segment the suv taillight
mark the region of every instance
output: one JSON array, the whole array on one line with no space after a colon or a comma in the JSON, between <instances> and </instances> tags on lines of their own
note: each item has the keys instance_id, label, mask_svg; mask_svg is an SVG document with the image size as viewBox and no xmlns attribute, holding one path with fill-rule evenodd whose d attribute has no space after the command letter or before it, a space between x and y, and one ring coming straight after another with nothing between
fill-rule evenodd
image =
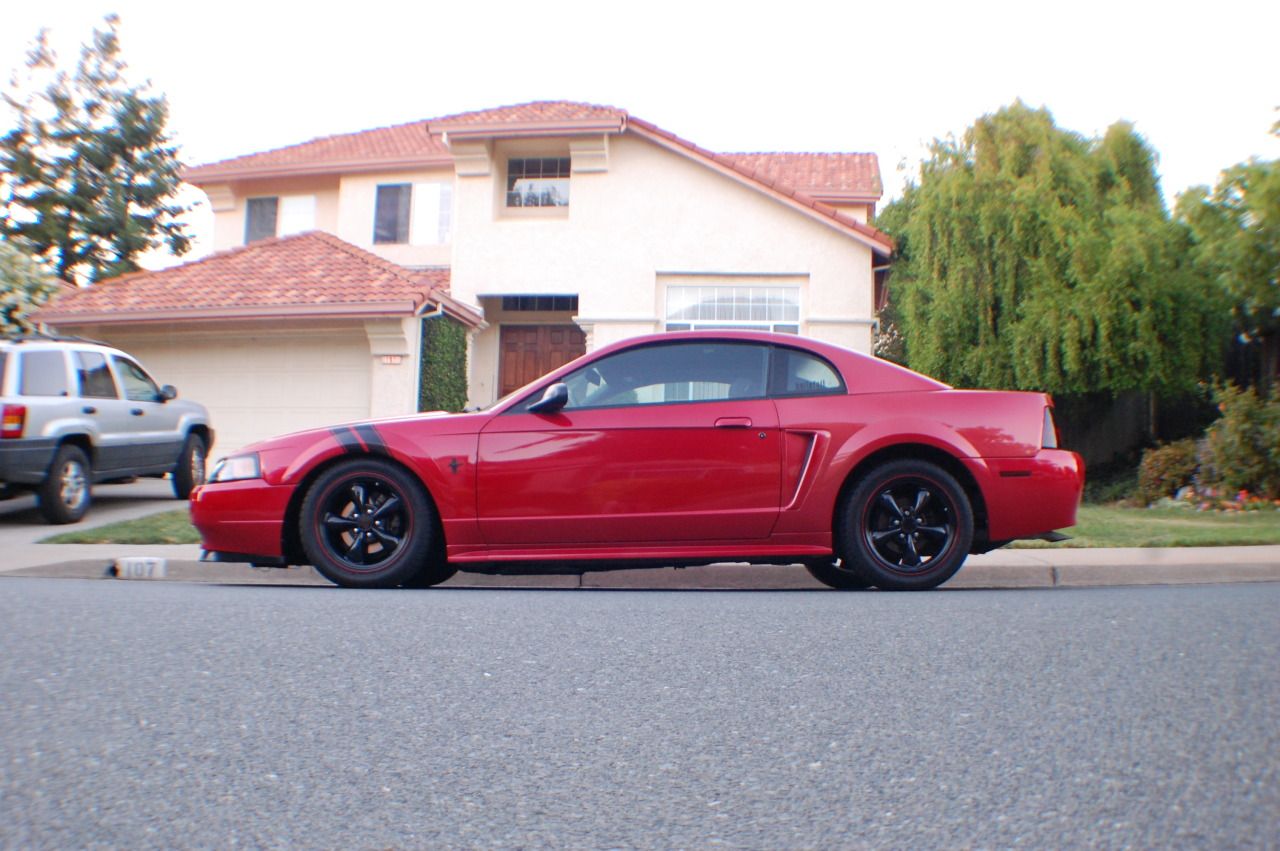
<instances>
[{"instance_id":1,"label":"suv taillight","mask_svg":"<svg viewBox=\"0 0 1280 851\"><path fill-rule=\"evenodd\" d=\"M24 430L26 414L26 407L22 405L5 404L0 417L0 438L21 438Z\"/></svg>"}]
</instances>

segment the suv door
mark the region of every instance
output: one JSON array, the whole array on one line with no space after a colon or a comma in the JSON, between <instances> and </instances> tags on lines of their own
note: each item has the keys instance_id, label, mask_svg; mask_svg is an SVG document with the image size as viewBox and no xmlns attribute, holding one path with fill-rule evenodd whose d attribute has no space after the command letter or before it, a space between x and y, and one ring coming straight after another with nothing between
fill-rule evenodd
<instances>
[{"instance_id":1,"label":"suv door","mask_svg":"<svg viewBox=\"0 0 1280 851\"><path fill-rule=\"evenodd\" d=\"M180 412L174 407L166 405L157 383L133 360L114 353L110 358L114 372L124 393L127 421L125 442L137 468L167 467L173 465L178 458L185 436L179 432Z\"/></svg>"},{"instance_id":2,"label":"suv door","mask_svg":"<svg viewBox=\"0 0 1280 851\"><path fill-rule=\"evenodd\" d=\"M128 403L120 398L115 380L109 368L104 354L96 351L77 350L72 353L72 361L78 380L80 398L76 401L78 414L94 428L95 473L108 474L114 471L127 471L135 464L130 443L131 417L128 410Z\"/></svg>"}]
</instances>

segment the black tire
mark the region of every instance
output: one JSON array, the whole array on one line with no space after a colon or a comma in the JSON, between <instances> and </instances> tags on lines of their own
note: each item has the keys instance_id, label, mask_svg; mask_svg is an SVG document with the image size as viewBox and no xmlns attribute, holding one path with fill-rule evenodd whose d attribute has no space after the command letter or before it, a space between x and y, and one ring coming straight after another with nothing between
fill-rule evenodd
<instances>
[{"instance_id":1,"label":"black tire","mask_svg":"<svg viewBox=\"0 0 1280 851\"><path fill-rule=\"evenodd\" d=\"M77 522L83 518L91 502L91 465L84 451L74 444L63 444L57 450L47 475L37 490L37 501L40 512L50 524L67 524Z\"/></svg>"},{"instance_id":2,"label":"black tire","mask_svg":"<svg viewBox=\"0 0 1280 851\"><path fill-rule=\"evenodd\" d=\"M187 436L172 475L172 486L176 499L187 500L194 489L205 482L207 465L207 445L200 435L192 433Z\"/></svg>"},{"instance_id":3,"label":"black tire","mask_svg":"<svg viewBox=\"0 0 1280 851\"><path fill-rule=\"evenodd\" d=\"M413 581L431 565L438 525L435 511L422 485L402 468L381 459L365 458L344 462L323 473L308 490L301 509L300 532L303 549L316 570L338 586L362 588L393 588Z\"/></svg>"},{"instance_id":4,"label":"black tire","mask_svg":"<svg viewBox=\"0 0 1280 851\"><path fill-rule=\"evenodd\" d=\"M842 499L836 531L838 546L856 575L869 584L888 591L928 590L936 587L954 575L966 560L973 536L973 511L967 494L951 474L931 462L901 459L873 469Z\"/></svg>"},{"instance_id":5,"label":"black tire","mask_svg":"<svg viewBox=\"0 0 1280 851\"><path fill-rule=\"evenodd\" d=\"M833 559L822 561L805 562L805 566L807 570L814 578L832 588L839 590L866 590L872 587L860 574L850 569L841 559Z\"/></svg>"}]
</instances>

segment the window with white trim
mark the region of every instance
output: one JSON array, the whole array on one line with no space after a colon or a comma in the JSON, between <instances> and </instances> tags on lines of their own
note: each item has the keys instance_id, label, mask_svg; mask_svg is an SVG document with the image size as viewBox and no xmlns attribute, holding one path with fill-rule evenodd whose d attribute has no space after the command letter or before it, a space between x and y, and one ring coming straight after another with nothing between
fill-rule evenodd
<instances>
[{"instance_id":1,"label":"window with white trim","mask_svg":"<svg viewBox=\"0 0 1280 851\"><path fill-rule=\"evenodd\" d=\"M728 328L756 329L788 333L799 333L800 304L800 288L791 286L668 286L665 329L671 331Z\"/></svg>"},{"instance_id":2,"label":"window with white trim","mask_svg":"<svg viewBox=\"0 0 1280 851\"><path fill-rule=\"evenodd\" d=\"M245 243L248 244L259 240L299 233L315 229L317 199L315 195L251 197L246 202L245 229Z\"/></svg>"},{"instance_id":3,"label":"window with white trim","mask_svg":"<svg viewBox=\"0 0 1280 851\"><path fill-rule=\"evenodd\" d=\"M571 161L568 157L555 158L514 158L507 161L506 207L565 207L569 206Z\"/></svg>"},{"instance_id":4,"label":"window with white trim","mask_svg":"<svg viewBox=\"0 0 1280 851\"><path fill-rule=\"evenodd\" d=\"M453 188L450 183L381 184L376 187L374 233L374 244L397 244L434 245L447 243L451 234L453 207Z\"/></svg>"}]
</instances>

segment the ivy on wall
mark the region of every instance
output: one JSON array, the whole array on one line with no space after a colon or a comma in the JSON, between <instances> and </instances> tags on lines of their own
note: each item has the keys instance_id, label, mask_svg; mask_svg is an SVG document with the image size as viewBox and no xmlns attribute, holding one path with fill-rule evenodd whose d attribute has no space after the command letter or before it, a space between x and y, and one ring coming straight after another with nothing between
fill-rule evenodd
<instances>
[{"instance_id":1,"label":"ivy on wall","mask_svg":"<svg viewBox=\"0 0 1280 851\"><path fill-rule=\"evenodd\" d=\"M421 333L421 366L418 410L459 412L465 407L467 398L466 363L466 331L463 325L449 317L442 315L423 319Z\"/></svg>"}]
</instances>

